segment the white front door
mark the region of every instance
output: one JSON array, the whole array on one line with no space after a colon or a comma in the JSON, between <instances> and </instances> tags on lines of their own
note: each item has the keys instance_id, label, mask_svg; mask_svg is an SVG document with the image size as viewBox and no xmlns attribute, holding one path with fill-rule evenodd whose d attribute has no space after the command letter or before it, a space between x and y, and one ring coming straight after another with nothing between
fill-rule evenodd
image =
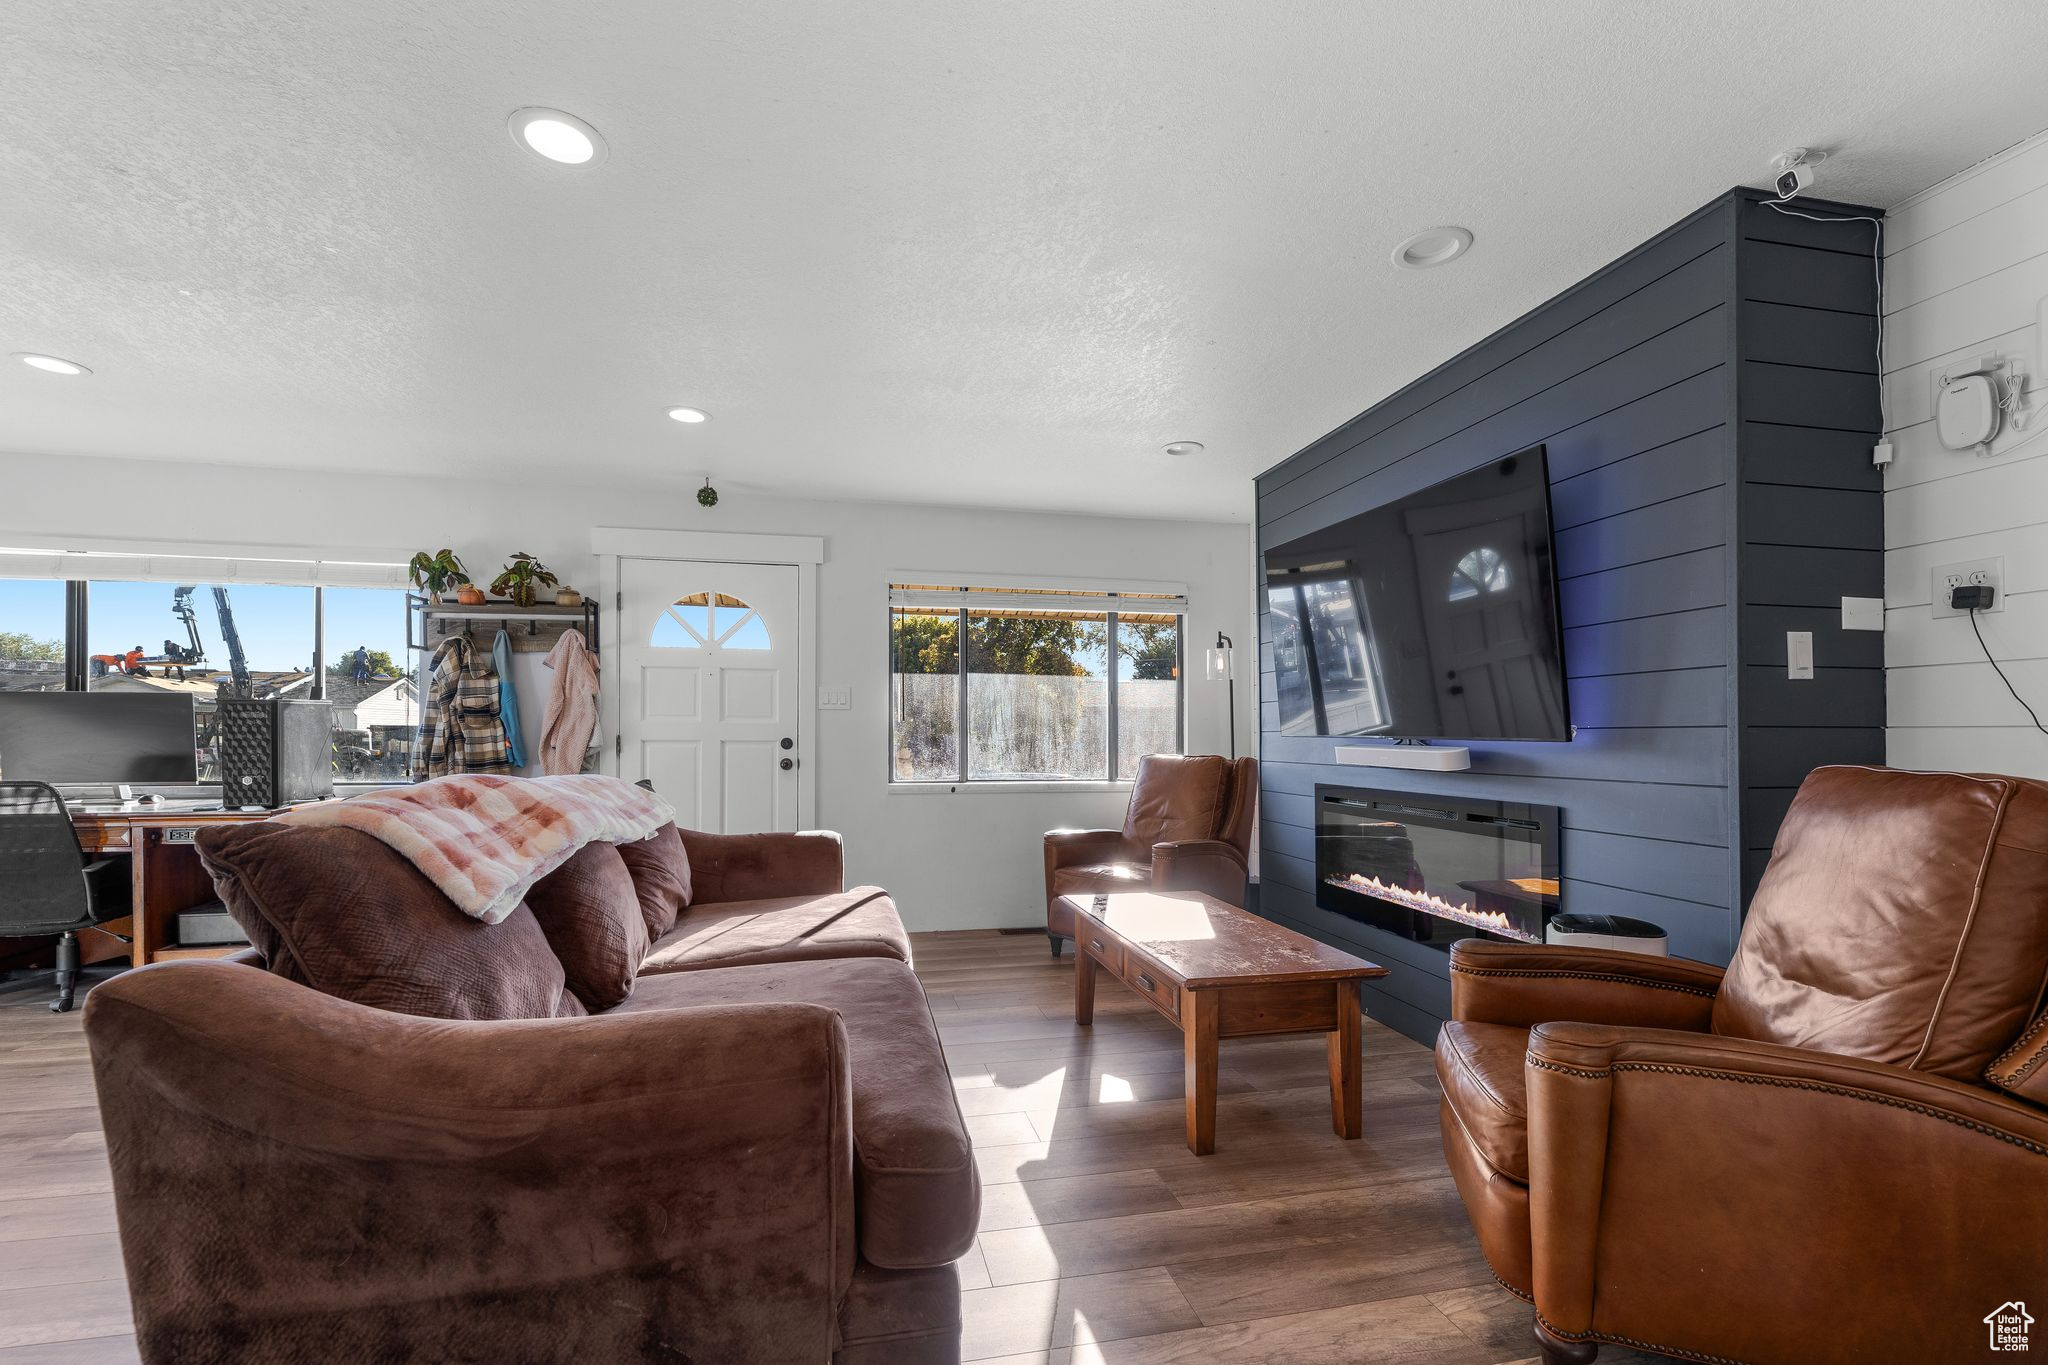
<instances>
[{"instance_id":1,"label":"white front door","mask_svg":"<svg viewBox=\"0 0 2048 1365\"><path fill-rule=\"evenodd\" d=\"M798 770L809 736L799 728L798 690L800 573L796 566L620 558L620 775L629 780L647 779L676 809L680 826L725 834L798 829Z\"/></svg>"}]
</instances>

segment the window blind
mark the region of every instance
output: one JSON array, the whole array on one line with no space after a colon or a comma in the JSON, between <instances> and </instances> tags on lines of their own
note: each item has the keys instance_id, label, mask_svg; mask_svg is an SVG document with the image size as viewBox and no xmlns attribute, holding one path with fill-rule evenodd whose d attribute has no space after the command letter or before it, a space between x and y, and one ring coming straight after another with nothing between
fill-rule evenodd
<instances>
[{"instance_id":1,"label":"window blind","mask_svg":"<svg viewBox=\"0 0 2048 1365\"><path fill-rule=\"evenodd\" d=\"M244 583L347 587L402 588L410 582L403 563L223 557L107 552L0 549L0 579L63 579L218 584Z\"/></svg>"},{"instance_id":2,"label":"window blind","mask_svg":"<svg viewBox=\"0 0 2048 1365\"><path fill-rule=\"evenodd\" d=\"M950 586L891 584L888 599L892 607L935 609L1068 611L1182 614L1188 608L1185 594L1146 592L1123 593L1110 591L1093 592L1047 591Z\"/></svg>"}]
</instances>

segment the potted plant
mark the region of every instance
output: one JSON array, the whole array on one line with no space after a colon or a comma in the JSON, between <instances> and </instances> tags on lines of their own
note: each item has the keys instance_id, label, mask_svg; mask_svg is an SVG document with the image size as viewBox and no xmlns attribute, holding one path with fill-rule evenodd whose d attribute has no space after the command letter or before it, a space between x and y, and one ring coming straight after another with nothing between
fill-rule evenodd
<instances>
[{"instance_id":1,"label":"potted plant","mask_svg":"<svg viewBox=\"0 0 2048 1365\"><path fill-rule=\"evenodd\" d=\"M437 552L420 551L414 555L408 566L412 582L434 599L445 601L451 590L471 584L471 579L458 556L450 548L443 548Z\"/></svg>"},{"instance_id":2,"label":"potted plant","mask_svg":"<svg viewBox=\"0 0 2048 1365\"><path fill-rule=\"evenodd\" d=\"M544 587L552 589L558 585L559 579L535 557L525 552L515 552L491 585L493 593L507 598L522 608L531 608L538 599L540 589Z\"/></svg>"}]
</instances>

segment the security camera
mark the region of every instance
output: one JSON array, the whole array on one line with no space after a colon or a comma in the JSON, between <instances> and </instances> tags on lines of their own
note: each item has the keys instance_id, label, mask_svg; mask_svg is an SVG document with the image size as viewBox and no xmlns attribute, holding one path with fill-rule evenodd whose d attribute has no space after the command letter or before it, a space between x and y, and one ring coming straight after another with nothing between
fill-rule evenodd
<instances>
[{"instance_id":1,"label":"security camera","mask_svg":"<svg viewBox=\"0 0 2048 1365\"><path fill-rule=\"evenodd\" d=\"M1793 148L1774 159L1772 166L1777 197L1781 200L1789 200L1810 189L1815 181L1815 163L1825 158L1825 154L1816 154L1805 148Z\"/></svg>"}]
</instances>

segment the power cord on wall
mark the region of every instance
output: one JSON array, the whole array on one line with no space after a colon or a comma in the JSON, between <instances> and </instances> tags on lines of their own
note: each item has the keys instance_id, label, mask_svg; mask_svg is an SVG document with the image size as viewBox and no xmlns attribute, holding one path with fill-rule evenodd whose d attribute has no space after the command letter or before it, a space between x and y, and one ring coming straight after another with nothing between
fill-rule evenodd
<instances>
[{"instance_id":1,"label":"power cord on wall","mask_svg":"<svg viewBox=\"0 0 2048 1365\"><path fill-rule=\"evenodd\" d=\"M1968 616L1978 643L1986 658L2009 692L2028 714L2035 728L2048 735L2048 726L2044 726L2039 716L2018 692L1988 648L1978 624L1979 608L1974 606L1968 609Z\"/></svg>"}]
</instances>

